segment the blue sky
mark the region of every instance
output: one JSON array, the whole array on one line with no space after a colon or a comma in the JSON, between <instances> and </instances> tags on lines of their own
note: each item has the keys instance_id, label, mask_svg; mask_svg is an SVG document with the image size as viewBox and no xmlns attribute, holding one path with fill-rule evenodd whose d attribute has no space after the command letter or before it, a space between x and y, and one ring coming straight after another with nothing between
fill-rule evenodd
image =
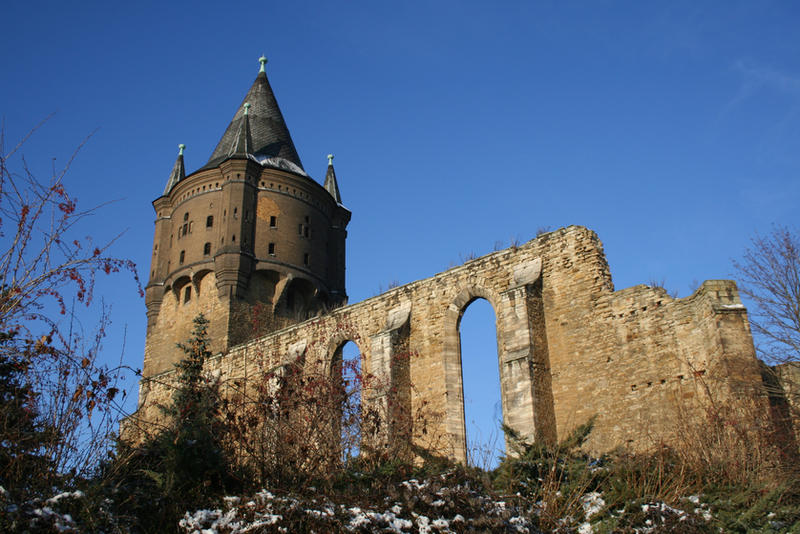
<instances>
[{"instance_id":1,"label":"blue sky","mask_svg":"<svg viewBox=\"0 0 800 534\"><path fill-rule=\"evenodd\" d=\"M696 280L731 277L731 259L740 255L754 231L767 232L773 223L800 226L800 8L796 2L466 2L312 2L74 3L32 1L4 6L0 37L3 54L0 101L8 145L53 111L57 114L24 146L25 159L40 173L65 160L84 137L96 130L70 171L67 183L83 207L119 199L99 212L84 230L102 241L126 230L115 246L117 254L134 260L147 273L153 228L151 201L161 193L181 142L185 144L188 171L203 166L257 73L259 54L268 55L268 75L307 172L320 182L332 151L344 203L353 211L348 240L348 290L353 303L390 286L427 277L513 240L528 241L540 228L582 224L596 231L604 243L617 289L661 279L685 297ZM119 356L126 327L126 361L140 367L145 325L144 305L129 280L118 278L99 287L113 307L113 329L105 345L110 355ZM475 313L475 361L495 349L490 309Z\"/></svg>"}]
</instances>

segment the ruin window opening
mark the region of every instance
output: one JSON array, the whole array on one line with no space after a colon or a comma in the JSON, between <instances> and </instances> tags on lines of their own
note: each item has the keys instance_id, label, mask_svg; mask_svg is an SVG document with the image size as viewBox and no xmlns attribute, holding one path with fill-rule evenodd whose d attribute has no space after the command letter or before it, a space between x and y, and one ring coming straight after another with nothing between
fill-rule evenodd
<instances>
[{"instance_id":1,"label":"ruin window opening","mask_svg":"<svg viewBox=\"0 0 800 534\"><path fill-rule=\"evenodd\" d=\"M461 367L464 404L464 425L466 436L467 464L487 469L494 469L499 463L499 458L505 449L504 435L501 429L503 417L497 344L496 317L491 304L483 298L478 298L466 306L459 325Z\"/></svg>"},{"instance_id":2,"label":"ruin window opening","mask_svg":"<svg viewBox=\"0 0 800 534\"><path fill-rule=\"evenodd\" d=\"M348 340L342 343L334 354L333 365L334 380L341 380L341 400L335 408L339 411L341 459L344 465L358 457L360 450L362 426L362 410L361 402L362 392L361 353L356 343Z\"/></svg>"},{"instance_id":3,"label":"ruin window opening","mask_svg":"<svg viewBox=\"0 0 800 534\"><path fill-rule=\"evenodd\" d=\"M184 304L188 303L191 299L191 286L187 286L185 289L184 294Z\"/></svg>"}]
</instances>

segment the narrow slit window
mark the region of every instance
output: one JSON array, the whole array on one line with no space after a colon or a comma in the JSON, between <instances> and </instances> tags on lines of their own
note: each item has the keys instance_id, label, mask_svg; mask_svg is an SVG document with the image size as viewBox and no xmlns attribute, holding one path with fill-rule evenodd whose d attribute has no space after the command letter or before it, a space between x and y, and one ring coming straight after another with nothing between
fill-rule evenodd
<instances>
[{"instance_id":1,"label":"narrow slit window","mask_svg":"<svg viewBox=\"0 0 800 534\"><path fill-rule=\"evenodd\" d=\"M185 256L185 251L181 251L179 257L179 264L182 265L184 264Z\"/></svg>"},{"instance_id":2,"label":"narrow slit window","mask_svg":"<svg viewBox=\"0 0 800 534\"><path fill-rule=\"evenodd\" d=\"M268 254L274 256L275 254L275 243L269 243L268 246Z\"/></svg>"},{"instance_id":3,"label":"narrow slit window","mask_svg":"<svg viewBox=\"0 0 800 534\"><path fill-rule=\"evenodd\" d=\"M304 253L303 260L304 265L308 266L309 264L309 255L308 253Z\"/></svg>"},{"instance_id":4,"label":"narrow slit window","mask_svg":"<svg viewBox=\"0 0 800 534\"><path fill-rule=\"evenodd\" d=\"M213 215L208 215L206 221L206 227L209 228L213 227Z\"/></svg>"},{"instance_id":5,"label":"narrow slit window","mask_svg":"<svg viewBox=\"0 0 800 534\"><path fill-rule=\"evenodd\" d=\"M191 299L191 288L192 287L188 286L185 288L184 295L184 304L190 301Z\"/></svg>"},{"instance_id":6,"label":"narrow slit window","mask_svg":"<svg viewBox=\"0 0 800 534\"><path fill-rule=\"evenodd\" d=\"M204 256L206 256L210 255L211 249L211 244L212 243L208 242L204 244L204 248L203 252Z\"/></svg>"},{"instance_id":7,"label":"narrow slit window","mask_svg":"<svg viewBox=\"0 0 800 534\"><path fill-rule=\"evenodd\" d=\"M273 228L277 226L277 217L275 216L270 216L270 219L269 226Z\"/></svg>"}]
</instances>

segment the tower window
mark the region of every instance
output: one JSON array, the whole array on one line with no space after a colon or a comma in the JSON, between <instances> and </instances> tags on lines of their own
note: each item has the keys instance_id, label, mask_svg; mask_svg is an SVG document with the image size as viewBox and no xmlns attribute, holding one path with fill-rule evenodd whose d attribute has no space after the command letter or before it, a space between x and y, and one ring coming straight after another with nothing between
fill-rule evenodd
<instances>
[{"instance_id":1,"label":"tower window","mask_svg":"<svg viewBox=\"0 0 800 534\"><path fill-rule=\"evenodd\" d=\"M180 253L179 258L179 264L182 265L184 264L185 256L185 251L182 250Z\"/></svg>"},{"instance_id":2,"label":"tower window","mask_svg":"<svg viewBox=\"0 0 800 534\"><path fill-rule=\"evenodd\" d=\"M208 242L204 244L204 248L203 252L204 256L206 256L210 255L211 249L211 244L212 243Z\"/></svg>"},{"instance_id":3,"label":"tower window","mask_svg":"<svg viewBox=\"0 0 800 534\"><path fill-rule=\"evenodd\" d=\"M298 225L298 235L302 236L303 234L303 225L302 223Z\"/></svg>"},{"instance_id":4,"label":"tower window","mask_svg":"<svg viewBox=\"0 0 800 534\"><path fill-rule=\"evenodd\" d=\"M206 228L210 228L213 227L213 215L208 215L206 221Z\"/></svg>"},{"instance_id":5,"label":"tower window","mask_svg":"<svg viewBox=\"0 0 800 534\"><path fill-rule=\"evenodd\" d=\"M308 253L304 253L303 260L304 265L308 266L309 264L309 255Z\"/></svg>"},{"instance_id":6,"label":"tower window","mask_svg":"<svg viewBox=\"0 0 800 534\"><path fill-rule=\"evenodd\" d=\"M237 215L238 208L234 207L233 212L233 217L235 220L238 216Z\"/></svg>"},{"instance_id":7,"label":"tower window","mask_svg":"<svg viewBox=\"0 0 800 534\"><path fill-rule=\"evenodd\" d=\"M270 219L269 226L274 228L275 227L277 226L277 217L275 216L270 216Z\"/></svg>"},{"instance_id":8,"label":"tower window","mask_svg":"<svg viewBox=\"0 0 800 534\"><path fill-rule=\"evenodd\" d=\"M232 242L235 243L236 241L236 237L234 233L232 236Z\"/></svg>"},{"instance_id":9,"label":"tower window","mask_svg":"<svg viewBox=\"0 0 800 534\"><path fill-rule=\"evenodd\" d=\"M188 221L188 220L189 215L187 211L184 215L183 219L184 221Z\"/></svg>"},{"instance_id":10,"label":"tower window","mask_svg":"<svg viewBox=\"0 0 800 534\"><path fill-rule=\"evenodd\" d=\"M188 231L190 233L192 233L193 225L193 221L191 221L189 222Z\"/></svg>"},{"instance_id":11,"label":"tower window","mask_svg":"<svg viewBox=\"0 0 800 534\"><path fill-rule=\"evenodd\" d=\"M310 236L310 230L309 226L305 226L304 229L304 237L309 238Z\"/></svg>"},{"instance_id":12,"label":"tower window","mask_svg":"<svg viewBox=\"0 0 800 534\"><path fill-rule=\"evenodd\" d=\"M274 256L275 254L275 243L269 243L268 246L268 254Z\"/></svg>"},{"instance_id":13,"label":"tower window","mask_svg":"<svg viewBox=\"0 0 800 534\"><path fill-rule=\"evenodd\" d=\"M188 286L185 288L184 295L184 304L190 301L191 299L191 288L192 287Z\"/></svg>"}]
</instances>

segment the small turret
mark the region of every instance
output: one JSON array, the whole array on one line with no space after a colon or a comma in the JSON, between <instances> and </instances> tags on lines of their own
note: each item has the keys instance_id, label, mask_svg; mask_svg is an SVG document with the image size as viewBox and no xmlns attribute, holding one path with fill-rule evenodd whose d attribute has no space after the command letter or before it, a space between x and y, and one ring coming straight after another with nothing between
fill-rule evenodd
<instances>
[{"instance_id":1,"label":"small turret","mask_svg":"<svg viewBox=\"0 0 800 534\"><path fill-rule=\"evenodd\" d=\"M337 203L337 204L341 204L341 196L340 194L333 164L334 155L332 154L327 155L328 161L328 165L324 184L324 188L328 191Z\"/></svg>"},{"instance_id":2,"label":"small turret","mask_svg":"<svg viewBox=\"0 0 800 534\"><path fill-rule=\"evenodd\" d=\"M172 188L179 182L185 178L185 171L184 158L183 154L186 147L184 144L179 144L179 153L175 163L168 179L163 195L168 195Z\"/></svg>"}]
</instances>

